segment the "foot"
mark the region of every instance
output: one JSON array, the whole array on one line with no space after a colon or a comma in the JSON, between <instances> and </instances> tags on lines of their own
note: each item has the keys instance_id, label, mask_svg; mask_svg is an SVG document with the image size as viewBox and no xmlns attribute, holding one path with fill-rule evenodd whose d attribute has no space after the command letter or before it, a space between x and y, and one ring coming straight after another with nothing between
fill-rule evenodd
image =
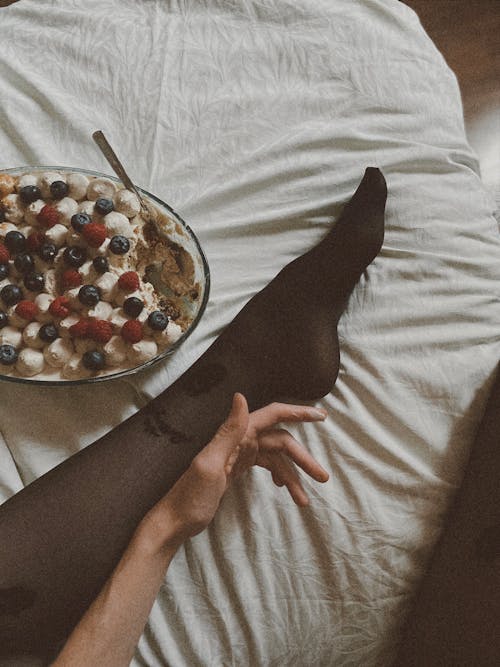
<instances>
[{"instance_id":1,"label":"foot","mask_svg":"<svg viewBox=\"0 0 500 667\"><path fill-rule=\"evenodd\" d=\"M363 272L380 251L384 236L384 213L387 194L385 179L377 168L368 168L358 188L334 227L318 245L286 266L269 285L252 298L222 334L209 352L182 379L186 393L203 393L218 385L233 371L237 370L237 388L247 396L252 409L274 400L315 400L327 394L335 383L339 368L339 351L337 324L350 294Z\"/></svg>"}]
</instances>

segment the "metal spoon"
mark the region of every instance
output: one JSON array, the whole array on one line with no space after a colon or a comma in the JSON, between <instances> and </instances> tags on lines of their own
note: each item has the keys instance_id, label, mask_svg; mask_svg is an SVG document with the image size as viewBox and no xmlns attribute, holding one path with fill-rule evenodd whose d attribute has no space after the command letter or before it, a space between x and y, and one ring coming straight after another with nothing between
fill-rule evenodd
<instances>
[{"instance_id":1,"label":"metal spoon","mask_svg":"<svg viewBox=\"0 0 500 667\"><path fill-rule=\"evenodd\" d=\"M155 230L159 236L168 239L168 235L160 226L157 214L153 206L146 201L131 180L117 156L101 130L95 132L91 135L115 173L122 182L126 189L133 191L138 198L141 207L142 217L145 222L151 222L154 226ZM168 296L172 296L172 290L161 280L162 261L152 263L146 267L145 271L148 281L152 284L156 291L160 292Z\"/></svg>"},{"instance_id":2,"label":"metal spoon","mask_svg":"<svg viewBox=\"0 0 500 667\"><path fill-rule=\"evenodd\" d=\"M157 230L161 235L161 231L158 227L157 220L154 210L142 196L128 175L113 149L107 140L103 132L100 129L91 135L115 173L122 182L126 189L133 191L138 198L142 211L146 218L155 224Z\"/></svg>"}]
</instances>

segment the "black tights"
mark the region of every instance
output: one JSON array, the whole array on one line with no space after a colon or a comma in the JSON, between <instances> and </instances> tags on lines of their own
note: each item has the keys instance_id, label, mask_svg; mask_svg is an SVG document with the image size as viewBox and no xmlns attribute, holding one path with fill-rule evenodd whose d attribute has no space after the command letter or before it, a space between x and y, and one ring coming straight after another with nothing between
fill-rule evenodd
<instances>
[{"instance_id":1,"label":"black tights","mask_svg":"<svg viewBox=\"0 0 500 667\"><path fill-rule=\"evenodd\" d=\"M50 659L95 597L116 564L142 517L168 490L188 466L196 453L208 442L229 411L233 393L240 390L247 398L251 411L275 400L316 400L329 392L336 381L339 367L337 324L350 294L363 271L379 252L384 237L384 212L387 192L384 177L378 169L370 168L333 229L317 246L285 267L267 287L253 297L210 348L182 377L144 408L109 433L35 481L0 507L0 655L27 653Z\"/></svg>"}]
</instances>

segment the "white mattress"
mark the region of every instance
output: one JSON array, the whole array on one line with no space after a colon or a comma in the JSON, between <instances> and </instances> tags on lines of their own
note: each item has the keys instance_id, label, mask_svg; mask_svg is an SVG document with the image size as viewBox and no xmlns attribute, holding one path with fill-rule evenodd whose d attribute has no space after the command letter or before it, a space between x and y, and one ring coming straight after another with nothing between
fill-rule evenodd
<instances>
[{"instance_id":1,"label":"white mattress","mask_svg":"<svg viewBox=\"0 0 500 667\"><path fill-rule=\"evenodd\" d=\"M0 492L3 500L114 426L177 378L203 352L249 298L271 280L284 265L324 237L369 164L382 168L389 190L384 248L360 281L340 322L341 370L334 390L321 402L331 415L326 423L291 429L332 473L328 485L307 484L312 501L309 509L299 509L258 470L229 492L211 528L188 543L174 559L137 651L133 666L357 666L388 665L404 615L442 525L443 515L461 478L469 446L483 410L500 351L500 243L491 200L481 185L477 161L466 143L457 81L409 8L396 0L109 0L44 0L23 0L0 11L1 141L0 168L29 164L59 164L108 171L89 135L102 128L138 184L167 200L187 220L205 247L213 278L210 303L198 329L174 358L139 377L90 388L46 389L0 384Z\"/></svg>"}]
</instances>

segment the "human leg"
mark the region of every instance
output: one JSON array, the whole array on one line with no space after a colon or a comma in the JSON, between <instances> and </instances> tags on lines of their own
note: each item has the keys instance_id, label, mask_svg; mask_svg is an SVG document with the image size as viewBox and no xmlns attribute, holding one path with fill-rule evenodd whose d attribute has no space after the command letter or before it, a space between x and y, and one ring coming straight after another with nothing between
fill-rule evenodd
<instances>
[{"instance_id":1,"label":"human leg","mask_svg":"<svg viewBox=\"0 0 500 667\"><path fill-rule=\"evenodd\" d=\"M395 667L470 667L492 667L500 662L500 470L499 436L500 432L500 374L498 374L473 445L470 458L462 484L446 522L442 536L436 547L406 626Z\"/></svg>"},{"instance_id":2,"label":"human leg","mask_svg":"<svg viewBox=\"0 0 500 667\"><path fill-rule=\"evenodd\" d=\"M204 355L180 379L130 419L20 492L0 508L0 653L22 649L49 655L70 631L100 589L122 553L139 521L186 469L194 455L207 443L224 419L235 391L245 394L251 410L278 399L315 400L328 393L335 382L339 367L337 324L349 296L364 269L379 252L383 239L386 192L385 180L379 170L370 168L333 230L317 246L285 267L265 289L253 297Z\"/></svg>"}]
</instances>

